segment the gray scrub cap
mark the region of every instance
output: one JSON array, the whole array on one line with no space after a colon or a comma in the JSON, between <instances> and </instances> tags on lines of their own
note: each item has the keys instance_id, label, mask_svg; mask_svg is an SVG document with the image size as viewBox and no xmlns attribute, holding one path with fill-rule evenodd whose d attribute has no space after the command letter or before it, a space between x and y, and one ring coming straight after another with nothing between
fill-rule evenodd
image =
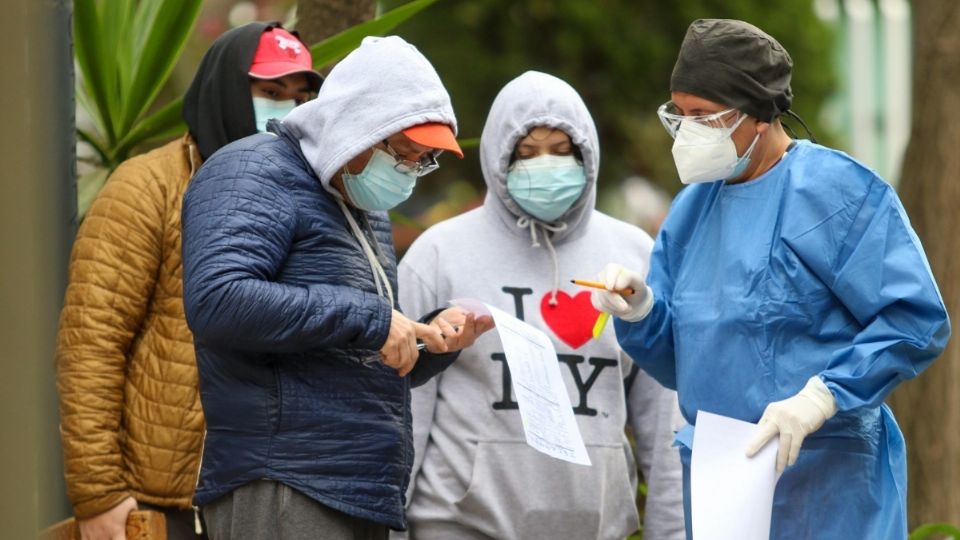
<instances>
[{"instance_id":1,"label":"gray scrub cap","mask_svg":"<svg viewBox=\"0 0 960 540\"><path fill-rule=\"evenodd\" d=\"M790 84L793 60L779 42L758 28L743 21L726 19L698 19L689 26L672 73L670 87L671 92L684 92L738 109L762 121L769 122L786 112L791 107L792 95Z\"/></svg>"}]
</instances>

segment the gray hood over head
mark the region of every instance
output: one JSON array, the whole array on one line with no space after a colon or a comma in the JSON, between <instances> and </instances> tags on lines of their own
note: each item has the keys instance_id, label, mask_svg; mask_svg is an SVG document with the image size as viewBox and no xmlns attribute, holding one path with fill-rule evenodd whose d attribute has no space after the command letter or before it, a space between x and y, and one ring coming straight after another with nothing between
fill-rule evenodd
<instances>
[{"instance_id":1,"label":"gray hood over head","mask_svg":"<svg viewBox=\"0 0 960 540\"><path fill-rule=\"evenodd\" d=\"M316 98L294 109L283 121L299 140L304 155L327 190L336 193L329 180L350 160L389 136L416 125L432 122L448 124L456 134L457 126L449 95L432 65L415 47L397 36L364 38L360 46L338 63L327 77Z\"/></svg>"},{"instance_id":2,"label":"gray hood over head","mask_svg":"<svg viewBox=\"0 0 960 540\"><path fill-rule=\"evenodd\" d=\"M532 234L537 245L537 227L545 234L551 231L550 240L555 244L581 235L596 205L596 185L599 163L599 147L597 131L587 107L575 89L559 78L540 72L528 71L508 83L495 98L481 136L480 147L481 166L488 189L484 205L498 215L511 230L523 235ZM546 224L527 214L508 194L506 183L507 170L517 142L537 126L545 126L562 130L569 135L582 154L587 183L582 195L564 215L554 222Z\"/></svg>"}]
</instances>

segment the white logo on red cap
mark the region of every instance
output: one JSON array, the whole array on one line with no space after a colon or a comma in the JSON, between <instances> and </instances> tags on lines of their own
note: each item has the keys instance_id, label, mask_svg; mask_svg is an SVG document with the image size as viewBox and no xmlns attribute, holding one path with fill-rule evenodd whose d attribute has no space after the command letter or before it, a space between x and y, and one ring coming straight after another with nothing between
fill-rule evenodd
<instances>
[{"instance_id":1,"label":"white logo on red cap","mask_svg":"<svg viewBox=\"0 0 960 540\"><path fill-rule=\"evenodd\" d=\"M275 38L280 49L283 50L293 49L294 55L299 55L301 52L301 43L297 40L289 39L279 35L274 35Z\"/></svg>"}]
</instances>

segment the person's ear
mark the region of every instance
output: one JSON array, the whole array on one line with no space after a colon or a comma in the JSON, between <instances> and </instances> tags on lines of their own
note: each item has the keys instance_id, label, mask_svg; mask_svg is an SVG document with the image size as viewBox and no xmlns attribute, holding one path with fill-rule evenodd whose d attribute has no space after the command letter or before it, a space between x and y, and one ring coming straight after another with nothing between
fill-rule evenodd
<instances>
[{"instance_id":1,"label":"person's ear","mask_svg":"<svg viewBox=\"0 0 960 540\"><path fill-rule=\"evenodd\" d=\"M757 134L761 135L769 128L771 124L769 122L765 122L757 120L756 123L756 130Z\"/></svg>"}]
</instances>

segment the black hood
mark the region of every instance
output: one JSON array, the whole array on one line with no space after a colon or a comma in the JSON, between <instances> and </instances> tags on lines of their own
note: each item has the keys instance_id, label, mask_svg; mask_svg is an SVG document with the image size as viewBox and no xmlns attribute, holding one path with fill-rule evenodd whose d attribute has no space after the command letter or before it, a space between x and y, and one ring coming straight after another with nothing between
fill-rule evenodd
<instances>
[{"instance_id":1,"label":"black hood","mask_svg":"<svg viewBox=\"0 0 960 540\"><path fill-rule=\"evenodd\" d=\"M201 156L205 160L220 148L235 140L257 133L248 73L262 33L268 28L277 25L257 22L244 25L230 30L219 37L205 54L194 78L184 97L182 115L192 135L197 142Z\"/></svg>"}]
</instances>

